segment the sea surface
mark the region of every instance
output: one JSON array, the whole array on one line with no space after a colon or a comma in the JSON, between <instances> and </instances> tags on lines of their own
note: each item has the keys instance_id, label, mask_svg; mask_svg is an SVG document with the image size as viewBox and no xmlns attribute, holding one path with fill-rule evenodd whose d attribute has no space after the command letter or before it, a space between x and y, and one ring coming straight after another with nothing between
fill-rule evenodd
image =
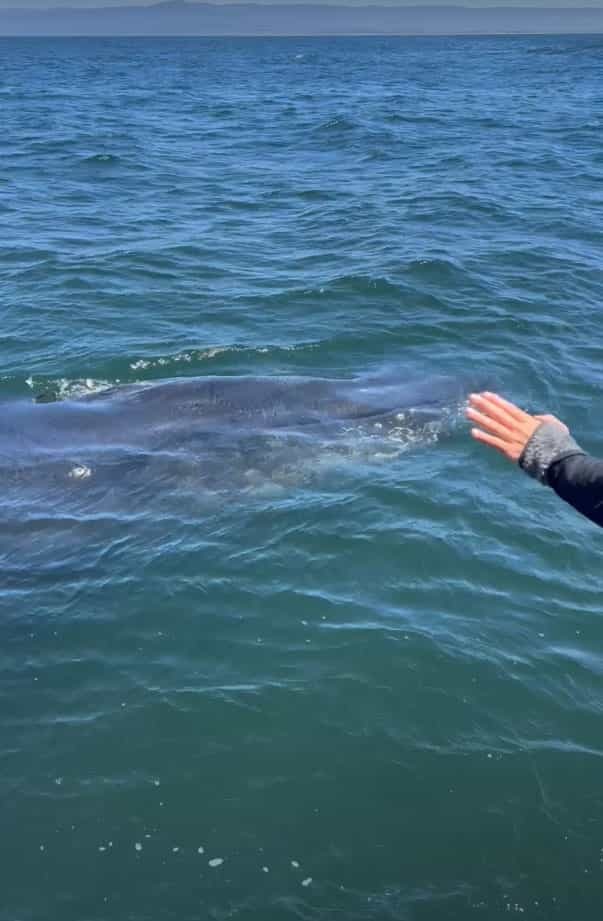
<instances>
[{"instance_id":1,"label":"sea surface","mask_svg":"<svg viewBox=\"0 0 603 921\"><path fill-rule=\"evenodd\" d=\"M269 452L258 476L245 468L245 447L224 454L211 490L188 472L96 486L93 463L68 483L40 477L26 492L5 479L0 501L0 921L462 921L520 916L541 921L600 921L603 908L603 532L469 437L460 403L450 404L445 422L367 442L348 431L341 451ZM120 384L212 375L345 377L395 372L414 385L438 375L480 379L530 410L557 413L589 451L603 453L603 37L502 38L190 39L13 39L0 41L0 402L73 399Z\"/></svg>"}]
</instances>

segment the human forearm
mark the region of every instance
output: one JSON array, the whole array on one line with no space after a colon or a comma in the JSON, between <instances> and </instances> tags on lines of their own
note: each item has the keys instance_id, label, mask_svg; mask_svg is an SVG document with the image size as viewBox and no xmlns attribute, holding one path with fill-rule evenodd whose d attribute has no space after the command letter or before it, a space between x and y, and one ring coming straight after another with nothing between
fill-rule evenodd
<instances>
[{"instance_id":1,"label":"human forearm","mask_svg":"<svg viewBox=\"0 0 603 921\"><path fill-rule=\"evenodd\" d=\"M527 473L553 489L563 499L599 526L603 526L603 461L587 455L567 432L554 423L547 422L540 425L529 440L519 460L519 466Z\"/></svg>"}]
</instances>

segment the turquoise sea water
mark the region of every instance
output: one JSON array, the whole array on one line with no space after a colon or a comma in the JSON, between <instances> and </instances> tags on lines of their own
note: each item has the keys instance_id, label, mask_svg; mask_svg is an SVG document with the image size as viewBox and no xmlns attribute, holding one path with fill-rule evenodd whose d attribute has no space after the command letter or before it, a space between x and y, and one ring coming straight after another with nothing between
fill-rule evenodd
<instances>
[{"instance_id":1,"label":"turquoise sea water","mask_svg":"<svg viewBox=\"0 0 603 921\"><path fill-rule=\"evenodd\" d=\"M300 450L284 466L278 451L246 489L239 484L245 447L224 454L220 483L210 496L190 473L93 489L94 475L68 485L40 480L25 494L6 481L0 506L0 921L279 921L283 919L447 921L520 915L544 921L596 921L603 906L603 622L601 608L602 532L501 460L471 442L453 404L446 424L366 449L349 433L341 457ZM203 375L302 375L346 377L398 367L401 379L475 375L530 409L558 413L590 451L603 453L601 386L603 39L534 37L513 39L8 40L0 42L0 400L65 399L121 383Z\"/></svg>"}]
</instances>

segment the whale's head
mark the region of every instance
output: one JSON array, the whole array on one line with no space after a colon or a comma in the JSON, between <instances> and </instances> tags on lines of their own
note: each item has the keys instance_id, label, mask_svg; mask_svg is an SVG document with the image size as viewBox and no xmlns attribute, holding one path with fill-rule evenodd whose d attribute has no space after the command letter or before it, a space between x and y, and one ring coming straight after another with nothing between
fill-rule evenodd
<instances>
[{"instance_id":1,"label":"whale's head","mask_svg":"<svg viewBox=\"0 0 603 921\"><path fill-rule=\"evenodd\" d=\"M386 375L381 375L350 383L341 393L349 401L349 417L395 427L396 423L423 424L445 418L453 418L461 411L471 390L475 388L476 382L447 375L440 375L414 381L404 380L401 374L396 372Z\"/></svg>"}]
</instances>

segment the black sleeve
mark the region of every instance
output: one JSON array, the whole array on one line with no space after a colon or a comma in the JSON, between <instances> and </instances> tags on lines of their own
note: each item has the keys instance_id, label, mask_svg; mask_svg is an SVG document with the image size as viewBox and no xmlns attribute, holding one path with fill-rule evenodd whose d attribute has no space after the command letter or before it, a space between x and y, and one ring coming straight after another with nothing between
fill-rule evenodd
<instances>
[{"instance_id":1,"label":"black sleeve","mask_svg":"<svg viewBox=\"0 0 603 921\"><path fill-rule=\"evenodd\" d=\"M527 443L518 462L520 467L528 474L543 484L549 486L563 499L596 524L603 527L603 461L589 456L575 441L565 427L553 422L545 421L535 431Z\"/></svg>"},{"instance_id":2,"label":"black sleeve","mask_svg":"<svg viewBox=\"0 0 603 921\"><path fill-rule=\"evenodd\" d=\"M603 527L603 460L597 459L584 454L572 454L551 463L547 470L546 478L547 482L559 496L596 524Z\"/></svg>"}]
</instances>

